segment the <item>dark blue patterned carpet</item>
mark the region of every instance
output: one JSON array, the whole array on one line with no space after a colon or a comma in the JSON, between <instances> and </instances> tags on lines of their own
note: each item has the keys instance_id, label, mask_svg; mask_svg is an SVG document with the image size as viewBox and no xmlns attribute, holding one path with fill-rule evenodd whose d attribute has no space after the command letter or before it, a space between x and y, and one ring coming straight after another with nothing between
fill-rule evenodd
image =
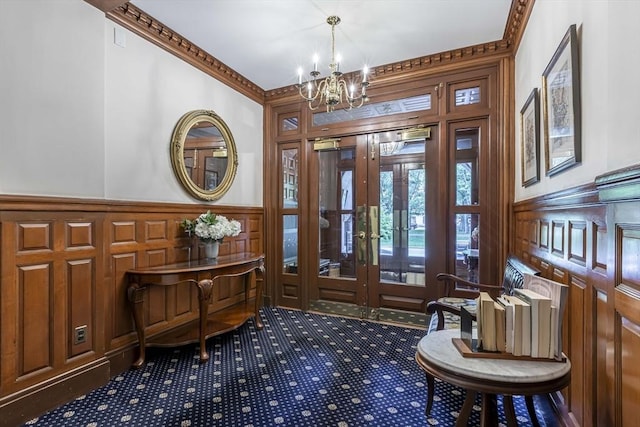
<instances>
[{"instance_id":1,"label":"dark blue patterned carpet","mask_svg":"<svg viewBox=\"0 0 640 427\"><path fill-rule=\"evenodd\" d=\"M146 364L139 370L130 370L113 378L108 384L57 409L25 424L29 426L145 426L217 426L250 427L273 426L329 426L344 427L367 426L453 426L464 399L464 391L442 382L436 382L433 412L427 420L424 414L426 391L425 376L414 361L416 346L425 330L286 309L266 307L261 311L265 329L257 331L252 320L237 330L208 340L209 362L199 364L197 345L170 349L150 349ZM522 397L514 400L519 425L531 426ZM541 426L555 426L555 421L536 400ZM479 400L470 419L470 425L479 425ZM504 425L504 415L499 404L500 425Z\"/></svg>"}]
</instances>

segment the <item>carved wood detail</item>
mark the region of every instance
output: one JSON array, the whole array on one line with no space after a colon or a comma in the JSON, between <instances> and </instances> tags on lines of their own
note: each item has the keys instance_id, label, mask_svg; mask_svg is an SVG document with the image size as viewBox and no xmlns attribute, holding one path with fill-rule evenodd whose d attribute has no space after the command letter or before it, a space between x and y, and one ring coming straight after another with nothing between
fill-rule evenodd
<instances>
[{"instance_id":1,"label":"carved wood detail","mask_svg":"<svg viewBox=\"0 0 640 427\"><path fill-rule=\"evenodd\" d=\"M260 104L264 104L264 91L258 86L181 35L140 9L128 2L106 13L107 17L133 32L171 53L200 70L222 82Z\"/></svg>"},{"instance_id":2,"label":"carved wood detail","mask_svg":"<svg viewBox=\"0 0 640 427\"><path fill-rule=\"evenodd\" d=\"M257 102L264 105L266 101L272 102L298 93L297 86L291 85L266 91L226 65L181 35L130 3L121 4L115 9L111 3L103 7L98 0L86 0L105 11L108 18L164 49ZM524 30L524 26L533 6L533 1L525 0L514 0L508 18L503 39L481 44L387 64L372 67L370 71L372 79L383 80L396 79L407 74L448 64L453 64L474 59L509 54L513 51L513 46L518 44ZM349 73L344 76L349 79L355 73Z\"/></svg>"}]
</instances>

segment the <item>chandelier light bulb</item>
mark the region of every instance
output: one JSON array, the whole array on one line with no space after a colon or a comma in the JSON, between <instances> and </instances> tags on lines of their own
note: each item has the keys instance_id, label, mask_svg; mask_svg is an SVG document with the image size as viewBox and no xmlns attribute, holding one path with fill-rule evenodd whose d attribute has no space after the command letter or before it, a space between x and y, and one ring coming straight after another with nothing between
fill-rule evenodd
<instances>
[{"instance_id":1,"label":"chandelier light bulb","mask_svg":"<svg viewBox=\"0 0 640 427\"><path fill-rule=\"evenodd\" d=\"M298 87L300 96L307 102L311 110L316 110L323 104L328 112L334 111L335 107L344 105L345 109L359 108L367 101L366 88L369 84L368 77L369 70L366 65L363 69L360 83L355 82L349 85L345 80L340 70L341 54L336 55L335 44L335 26L339 24L341 20L338 16L329 16L326 21L331 27L331 61L329 65L330 74L326 77L319 79L320 73L318 69L319 58L316 53L313 57L313 71L309 72L310 77L308 81L303 81L302 74L302 67L298 68ZM354 76L356 81L358 76Z\"/></svg>"}]
</instances>

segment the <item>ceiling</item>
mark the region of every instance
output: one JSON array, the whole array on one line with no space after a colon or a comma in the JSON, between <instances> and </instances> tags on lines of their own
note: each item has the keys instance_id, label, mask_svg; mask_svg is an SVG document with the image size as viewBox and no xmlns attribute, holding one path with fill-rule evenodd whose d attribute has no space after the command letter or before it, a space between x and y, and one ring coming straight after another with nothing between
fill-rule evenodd
<instances>
[{"instance_id":1,"label":"ceiling","mask_svg":"<svg viewBox=\"0 0 640 427\"><path fill-rule=\"evenodd\" d=\"M134 5L204 50L264 90L276 89L297 83L297 70L301 66L306 74L311 71L314 53L319 57L319 71L326 77L331 54L331 27L326 21L328 16L337 15L342 19L335 32L336 53L341 56L341 71L347 72L361 69L365 65L374 67L451 50L503 39L512 0L130 0Z\"/></svg>"}]
</instances>

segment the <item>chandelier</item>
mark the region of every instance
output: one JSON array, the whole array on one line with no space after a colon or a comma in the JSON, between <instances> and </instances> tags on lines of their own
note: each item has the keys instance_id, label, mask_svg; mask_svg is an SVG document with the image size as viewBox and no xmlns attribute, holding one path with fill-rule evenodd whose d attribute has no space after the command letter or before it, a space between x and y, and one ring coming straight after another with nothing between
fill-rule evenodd
<instances>
[{"instance_id":1,"label":"chandelier","mask_svg":"<svg viewBox=\"0 0 640 427\"><path fill-rule=\"evenodd\" d=\"M328 112L334 111L335 106L346 102L349 109L361 107L368 98L366 94L366 89L369 84L367 78L368 68L365 66L362 72L362 80L356 93L356 85L353 83L348 84L342 77L342 72L340 72L340 58L336 60L335 51L335 26L339 24L341 20L338 16L329 16L326 21L331 27L331 61L329 65L330 75L323 79L317 80L321 73L318 70L318 64L317 55L314 59L313 70L309 73L311 77L310 81L303 82L302 77L303 72L301 67L298 70L298 87L300 96L307 101L311 110L315 110L324 104Z\"/></svg>"}]
</instances>

